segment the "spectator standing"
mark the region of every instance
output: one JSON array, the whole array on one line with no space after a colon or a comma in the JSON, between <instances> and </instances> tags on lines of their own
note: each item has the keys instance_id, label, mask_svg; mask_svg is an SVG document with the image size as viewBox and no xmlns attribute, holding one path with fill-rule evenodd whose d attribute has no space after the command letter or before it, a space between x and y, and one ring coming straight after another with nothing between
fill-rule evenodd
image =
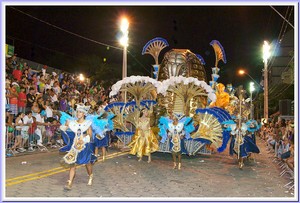
<instances>
[{"instance_id":1,"label":"spectator standing","mask_svg":"<svg viewBox=\"0 0 300 203\"><path fill-rule=\"evenodd\" d=\"M46 82L45 87L45 91L50 90L52 87L50 83L50 82L49 78Z\"/></svg>"},{"instance_id":2,"label":"spectator standing","mask_svg":"<svg viewBox=\"0 0 300 203\"><path fill-rule=\"evenodd\" d=\"M10 108L10 101L9 103L10 97L10 87L11 89L10 85L10 81L8 80L6 80L5 91L5 99L6 97L5 106L8 111ZM11 113L11 112L12 111L8 112Z\"/></svg>"},{"instance_id":3,"label":"spectator standing","mask_svg":"<svg viewBox=\"0 0 300 203\"><path fill-rule=\"evenodd\" d=\"M42 97L44 101L48 101L46 100L50 101L51 98L50 97L49 93L50 89L45 89L45 94L44 92Z\"/></svg>"},{"instance_id":4,"label":"spectator standing","mask_svg":"<svg viewBox=\"0 0 300 203\"><path fill-rule=\"evenodd\" d=\"M33 114L33 116L34 116L40 112L40 110L37 102L34 102L32 107L31 110Z\"/></svg>"},{"instance_id":5,"label":"spectator standing","mask_svg":"<svg viewBox=\"0 0 300 203\"><path fill-rule=\"evenodd\" d=\"M24 146L26 143L29 137L29 132L28 134L29 127L33 122L32 113L33 112L30 111L26 112L24 117L23 120L24 127L23 125L21 134L23 139L22 144L22 148L24 148Z\"/></svg>"},{"instance_id":6,"label":"spectator standing","mask_svg":"<svg viewBox=\"0 0 300 203\"><path fill-rule=\"evenodd\" d=\"M60 95L62 91L59 85L59 82L57 81L54 82L54 87L52 88L54 92L56 95Z\"/></svg>"},{"instance_id":7,"label":"spectator standing","mask_svg":"<svg viewBox=\"0 0 300 203\"><path fill-rule=\"evenodd\" d=\"M38 92L37 82L38 82L36 74L33 74L32 79L32 83L36 92Z\"/></svg>"},{"instance_id":8,"label":"spectator standing","mask_svg":"<svg viewBox=\"0 0 300 203\"><path fill-rule=\"evenodd\" d=\"M25 111L27 99L25 92L25 88L23 87L20 88L20 93L18 95L18 110L19 114L20 112L25 113Z\"/></svg>"},{"instance_id":9,"label":"spectator standing","mask_svg":"<svg viewBox=\"0 0 300 203\"><path fill-rule=\"evenodd\" d=\"M46 101L45 107L46 117L48 122L49 118L52 118L53 120L53 110L49 101Z\"/></svg>"},{"instance_id":10,"label":"spectator standing","mask_svg":"<svg viewBox=\"0 0 300 203\"><path fill-rule=\"evenodd\" d=\"M46 76L46 69L48 68L47 65L44 65L42 69L42 75L45 76Z\"/></svg>"},{"instance_id":11,"label":"spectator standing","mask_svg":"<svg viewBox=\"0 0 300 203\"><path fill-rule=\"evenodd\" d=\"M22 120L25 114L23 113L18 113L15 122L15 127L16 125L14 132L15 138L15 142L12 148L13 153L16 154L20 152L23 152L27 150L25 150L21 147L22 143L22 137L21 132L23 124L23 120ZM18 147L18 151L16 150Z\"/></svg>"},{"instance_id":12,"label":"spectator standing","mask_svg":"<svg viewBox=\"0 0 300 203\"><path fill-rule=\"evenodd\" d=\"M42 94L44 92L45 88L45 84L44 77L41 77L39 80L39 90Z\"/></svg>"},{"instance_id":13,"label":"spectator standing","mask_svg":"<svg viewBox=\"0 0 300 203\"><path fill-rule=\"evenodd\" d=\"M21 81L22 75L22 71L19 69L21 69L19 65L15 70L13 70L12 74L15 80L16 79L19 83Z\"/></svg>"},{"instance_id":14,"label":"spectator standing","mask_svg":"<svg viewBox=\"0 0 300 203\"><path fill-rule=\"evenodd\" d=\"M45 132L45 124L43 116L42 117L40 113L36 113L36 115L34 117L36 118L37 130L36 128L35 132L39 137L39 139L37 141L37 145L41 147L45 147L43 145L43 139Z\"/></svg>"},{"instance_id":15,"label":"spectator standing","mask_svg":"<svg viewBox=\"0 0 300 203\"><path fill-rule=\"evenodd\" d=\"M35 146L34 142L36 141L34 140L38 140L38 136L35 133L35 132L37 128L36 118L34 117L32 117L33 121L28 130L29 138L29 146L28 151L31 152L35 151L33 147L34 146Z\"/></svg>"},{"instance_id":16,"label":"spectator standing","mask_svg":"<svg viewBox=\"0 0 300 203\"><path fill-rule=\"evenodd\" d=\"M9 98L11 99L9 99L11 114L16 115L18 114L18 97L17 86L18 84L14 82L11 84L13 85L10 89Z\"/></svg>"},{"instance_id":17,"label":"spectator standing","mask_svg":"<svg viewBox=\"0 0 300 203\"><path fill-rule=\"evenodd\" d=\"M41 112L46 109L46 106L45 106L43 98L42 99L42 94L40 93L38 94L37 95L36 100L38 104L38 106Z\"/></svg>"},{"instance_id":18,"label":"spectator standing","mask_svg":"<svg viewBox=\"0 0 300 203\"><path fill-rule=\"evenodd\" d=\"M36 98L34 94L35 91L34 88L30 87L29 92L26 97L27 97L26 107L26 111L31 111L33 104L34 103Z\"/></svg>"},{"instance_id":19,"label":"spectator standing","mask_svg":"<svg viewBox=\"0 0 300 203\"><path fill-rule=\"evenodd\" d=\"M64 94L61 95L61 96L59 108L60 111L64 111L64 112L68 110L68 106L67 103L68 103L66 99L66 95Z\"/></svg>"}]
</instances>

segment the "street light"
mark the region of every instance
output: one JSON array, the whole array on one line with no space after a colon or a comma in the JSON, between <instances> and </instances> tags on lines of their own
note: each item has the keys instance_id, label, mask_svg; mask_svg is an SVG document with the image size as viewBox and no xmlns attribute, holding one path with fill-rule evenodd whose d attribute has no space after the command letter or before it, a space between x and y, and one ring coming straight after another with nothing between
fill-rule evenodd
<instances>
[{"instance_id":1,"label":"street light","mask_svg":"<svg viewBox=\"0 0 300 203\"><path fill-rule=\"evenodd\" d=\"M83 74L80 74L79 76L79 80L82 81L84 81L84 77Z\"/></svg>"},{"instance_id":2,"label":"street light","mask_svg":"<svg viewBox=\"0 0 300 203\"><path fill-rule=\"evenodd\" d=\"M270 56L270 47L267 41L264 41L263 49L263 53L264 71L264 117L267 121L268 117L268 60Z\"/></svg>"},{"instance_id":3,"label":"street light","mask_svg":"<svg viewBox=\"0 0 300 203\"><path fill-rule=\"evenodd\" d=\"M253 119L253 112L252 97L252 92L255 91L254 82L250 82L250 89L249 87L250 93L250 119Z\"/></svg>"},{"instance_id":4,"label":"street light","mask_svg":"<svg viewBox=\"0 0 300 203\"><path fill-rule=\"evenodd\" d=\"M259 88L260 86L260 84L249 74L245 71L245 70L241 69L238 71L239 75L247 75L252 81L256 83L256 86L257 84Z\"/></svg>"},{"instance_id":5,"label":"street light","mask_svg":"<svg viewBox=\"0 0 300 203\"><path fill-rule=\"evenodd\" d=\"M127 19L126 18L122 18L121 23L120 29L122 33L122 37L120 39L120 43L123 47L123 61L122 74L122 78L123 80L126 76L127 78L127 55L128 37L128 33L129 23ZM126 98L127 94L125 90L124 97L124 98L125 103L127 99Z\"/></svg>"}]
</instances>

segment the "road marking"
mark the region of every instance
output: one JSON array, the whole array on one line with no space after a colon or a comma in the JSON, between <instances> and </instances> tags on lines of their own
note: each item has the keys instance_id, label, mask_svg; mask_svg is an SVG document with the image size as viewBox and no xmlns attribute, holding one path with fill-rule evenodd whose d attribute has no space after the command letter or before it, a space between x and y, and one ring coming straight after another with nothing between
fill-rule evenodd
<instances>
[{"instance_id":1,"label":"road marking","mask_svg":"<svg viewBox=\"0 0 300 203\"><path fill-rule=\"evenodd\" d=\"M6 183L9 182L19 179L24 178L29 176L33 176L49 172L61 169L63 167L56 167L58 168L49 169L51 170L42 171L34 173L28 174L29 175L19 176L14 178L8 179L7 178Z\"/></svg>"},{"instance_id":2,"label":"road marking","mask_svg":"<svg viewBox=\"0 0 300 203\"><path fill-rule=\"evenodd\" d=\"M6 187L22 183L27 182L33 180L39 179L53 175L59 173L64 172L70 170L67 168L62 167L59 167L48 170L39 172L17 177L9 179L6 180ZM127 154L129 153L127 152L115 152L117 153L110 154L106 156L106 159L110 159ZM103 162L103 159L101 157L95 164L102 162ZM76 167L79 168L80 168L84 166L85 165L80 165Z\"/></svg>"}]
</instances>

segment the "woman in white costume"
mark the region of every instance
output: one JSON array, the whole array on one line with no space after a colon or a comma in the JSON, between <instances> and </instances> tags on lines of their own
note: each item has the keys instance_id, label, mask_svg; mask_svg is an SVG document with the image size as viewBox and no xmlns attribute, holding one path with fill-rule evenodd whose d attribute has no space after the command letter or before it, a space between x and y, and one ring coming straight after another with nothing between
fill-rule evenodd
<instances>
[{"instance_id":1,"label":"woman in white costume","mask_svg":"<svg viewBox=\"0 0 300 203\"><path fill-rule=\"evenodd\" d=\"M92 129L91 127L92 121L85 119L85 115L86 116L90 107L78 104L77 105L76 112L76 116L77 120L66 121L66 124L71 130L75 134L71 144L70 142L71 147L67 154L63 157L63 161L70 166L69 175L69 179L65 188L66 190L70 190L75 176L76 170L76 165L80 165L85 164L87 172L89 177L87 185L92 185L93 176L92 169L92 164L96 161L96 157L93 152L94 152L94 146L91 141L92 135Z\"/></svg>"}]
</instances>

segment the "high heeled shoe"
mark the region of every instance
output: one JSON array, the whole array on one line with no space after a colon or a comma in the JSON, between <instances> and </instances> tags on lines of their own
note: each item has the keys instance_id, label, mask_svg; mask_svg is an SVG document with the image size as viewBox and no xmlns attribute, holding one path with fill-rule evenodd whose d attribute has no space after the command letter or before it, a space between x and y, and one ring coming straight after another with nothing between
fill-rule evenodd
<instances>
[{"instance_id":1,"label":"high heeled shoe","mask_svg":"<svg viewBox=\"0 0 300 203\"><path fill-rule=\"evenodd\" d=\"M239 162L239 169L242 169L244 165L244 163L243 162Z\"/></svg>"},{"instance_id":2,"label":"high heeled shoe","mask_svg":"<svg viewBox=\"0 0 300 203\"><path fill-rule=\"evenodd\" d=\"M173 162L174 166L173 165L173 169L176 169L176 165L177 166L176 162Z\"/></svg>"},{"instance_id":3,"label":"high heeled shoe","mask_svg":"<svg viewBox=\"0 0 300 203\"><path fill-rule=\"evenodd\" d=\"M178 170L181 170L181 163L178 163Z\"/></svg>"},{"instance_id":4,"label":"high heeled shoe","mask_svg":"<svg viewBox=\"0 0 300 203\"><path fill-rule=\"evenodd\" d=\"M87 185L90 186L92 185L93 178L93 174L92 173L89 177Z\"/></svg>"},{"instance_id":5,"label":"high heeled shoe","mask_svg":"<svg viewBox=\"0 0 300 203\"><path fill-rule=\"evenodd\" d=\"M64 187L65 190L71 190L72 188L72 181L70 180L68 180L66 185Z\"/></svg>"}]
</instances>

